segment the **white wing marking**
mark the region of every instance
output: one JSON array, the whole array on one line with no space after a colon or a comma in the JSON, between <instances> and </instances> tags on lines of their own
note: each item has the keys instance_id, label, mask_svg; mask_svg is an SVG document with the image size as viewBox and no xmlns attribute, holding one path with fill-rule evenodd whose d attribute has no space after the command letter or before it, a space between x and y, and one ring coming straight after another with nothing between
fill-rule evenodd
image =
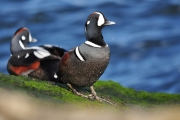
<instances>
[{"instance_id":1,"label":"white wing marking","mask_svg":"<svg viewBox=\"0 0 180 120\"><path fill-rule=\"evenodd\" d=\"M44 51L38 50L33 52L35 53L34 54L36 57L41 59L49 56L51 54L49 52L42 50Z\"/></svg>"},{"instance_id":2,"label":"white wing marking","mask_svg":"<svg viewBox=\"0 0 180 120\"><path fill-rule=\"evenodd\" d=\"M29 57L29 53L26 53L26 54L25 58Z\"/></svg>"}]
</instances>

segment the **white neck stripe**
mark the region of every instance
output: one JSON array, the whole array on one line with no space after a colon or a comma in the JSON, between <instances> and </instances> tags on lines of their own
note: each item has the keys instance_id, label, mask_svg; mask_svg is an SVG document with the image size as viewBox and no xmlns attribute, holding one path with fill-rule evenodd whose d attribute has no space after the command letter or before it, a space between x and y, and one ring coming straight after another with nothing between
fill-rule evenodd
<instances>
[{"instance_id":1,"label":"white neck stripe","mask_svg":"<svg viewBox=\"0 0 180 120\"><path fill-rule=\"evenodd\" d=\"M96 44L89 41L85 41L85 44L90 45L88 46L96 47L100 48L101 46Z\"/></svg>"},{"instance_id":2,"label":"white neck stripe","mask_svg":"<svg viewBox=\"0 0 180 120\"><path fill-rule=\"evenodd\" d=\"M75 49L75 53L79 59L79 60L84 61L85 61L81 55L79 51L79 48L77 46Z\"/></svg>"}]
</instances>

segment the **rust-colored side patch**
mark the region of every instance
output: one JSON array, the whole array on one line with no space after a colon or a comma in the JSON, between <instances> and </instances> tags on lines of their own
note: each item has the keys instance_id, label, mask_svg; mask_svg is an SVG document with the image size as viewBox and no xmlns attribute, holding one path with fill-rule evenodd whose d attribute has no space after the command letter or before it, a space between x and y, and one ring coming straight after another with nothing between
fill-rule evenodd
<instances>
[{"instance_id":1,"label":"rust-colored side patch","mask_svg":"<svg viewBox=\"0 0 180 120\"><path fill-rule=\"evenodd\" d=\"M63 66L67 66L68 64L68 60L70 56L70 55L67 51L63 56L60 61L59 68L60 72L61 71L63 70Z\"/></svg>"},{"instance_id":2,"label":"rust-colored side patch","mask_svg":"<svg viewBox=\"0 0 180 120\"><path fill-rule=\"evenodd\" d=\"M60 65L63 65L61 64L66 65L68 64L67 61L69 59L70 55L67 51L63 56L60 61Z\"/></svg>"},{"instance_id":3,"label":"rust-colored side patch","mask_svg":"<svg viewBox=\"0 0 180 120\"><path fill-rule=\"evenodd\" d=\"M33 63L29 66L22 66L16 67L11 65L9 66L10 70L14 72L17 76L18 75L22 74L22 73L27 71L30 70L35 70L36 69L40 66L40 62L38 61L37 61Z\"/></svg>"}]
</instances>

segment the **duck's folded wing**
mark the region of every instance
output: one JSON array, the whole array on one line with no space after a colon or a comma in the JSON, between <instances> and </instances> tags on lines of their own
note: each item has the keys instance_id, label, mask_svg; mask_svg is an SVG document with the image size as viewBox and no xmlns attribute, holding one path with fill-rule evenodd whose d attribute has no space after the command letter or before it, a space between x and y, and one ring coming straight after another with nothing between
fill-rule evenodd
<instances>
[{"instance_id":1,"label":"duck's folded wing","mask_svg":"<svg viewBox=\"0 0 180 120\"><path fill-rule=\"evenodd\" d=\"M28 50L24 50L17 52L11 56L10 60L8 61L14 66L26 66L30 65L35 62L37 61L48 60L60 60L60 57L52 55L47 51L46 50L36 49L26 49Z\"/></svg>"}]
</instances>

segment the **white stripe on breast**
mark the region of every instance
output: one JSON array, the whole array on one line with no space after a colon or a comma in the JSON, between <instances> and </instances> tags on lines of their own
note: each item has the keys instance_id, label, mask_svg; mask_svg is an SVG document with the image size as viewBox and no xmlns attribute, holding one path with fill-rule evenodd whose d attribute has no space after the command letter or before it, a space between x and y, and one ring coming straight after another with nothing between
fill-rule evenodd
<instances>
[{"instance_id":1,"label":"white stripe on breast","mask_svg":"<svg viewBox=\"0 0 180 120\"><path fill-rule=\"evenodd\" d=\"M75 53L79 59L79 60L84 61L85 61L81 55L79 51L79 48L77 46L75 49Z\"/></svg>"}]
</instances>

